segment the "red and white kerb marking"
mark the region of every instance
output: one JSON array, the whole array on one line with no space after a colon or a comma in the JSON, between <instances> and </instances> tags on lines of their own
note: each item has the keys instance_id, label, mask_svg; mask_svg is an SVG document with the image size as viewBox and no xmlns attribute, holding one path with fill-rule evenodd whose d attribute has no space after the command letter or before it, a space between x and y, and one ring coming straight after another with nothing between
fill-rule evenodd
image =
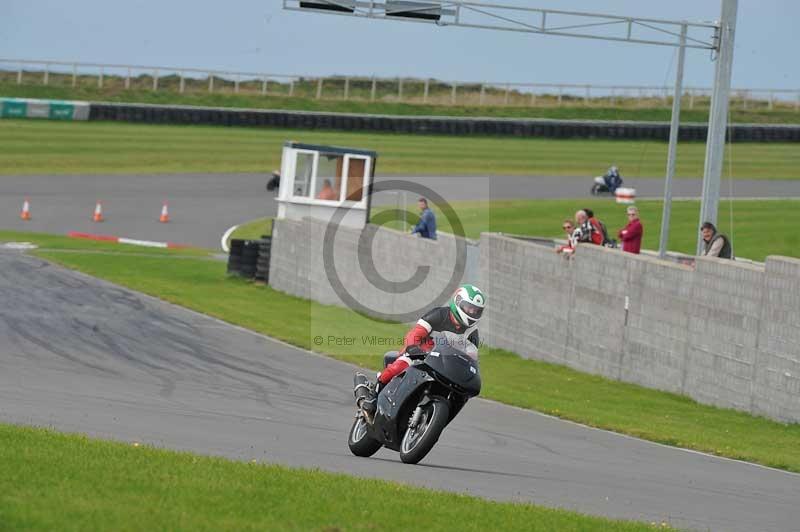
<instances>
[{"instance_id":1,"label":"red and white kerb marking","mask_svg":"<svg viewBox=\"0 0 800 532\"><path fill-rule=\"evenodd\" d=\"M173 249L186 248L190 246L166 242L148 241L108 235L100 235L73 231L68 233L67 236L71 238L87 239L92 240L134 245L157 248L168 248Z\"/></svg>"}]
</instances>

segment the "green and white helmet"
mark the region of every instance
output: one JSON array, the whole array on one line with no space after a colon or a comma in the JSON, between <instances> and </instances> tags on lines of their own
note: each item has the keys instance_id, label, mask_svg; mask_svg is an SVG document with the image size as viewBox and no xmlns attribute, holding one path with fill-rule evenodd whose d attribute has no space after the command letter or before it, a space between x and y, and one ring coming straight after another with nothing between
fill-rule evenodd
<instances>
[{"instance_id":1,"label":"green and white helmet","mask_svg":"<svg viewBox=\"0 0 800 532\"><path fill-rule=\"evenodd\" d=\"M482 291L472 284L463 284L454 293L449 305L451 312L458 322L465 327L471 327L479 321L485 308L485 297Z\"/></svg>"}]
</instances>

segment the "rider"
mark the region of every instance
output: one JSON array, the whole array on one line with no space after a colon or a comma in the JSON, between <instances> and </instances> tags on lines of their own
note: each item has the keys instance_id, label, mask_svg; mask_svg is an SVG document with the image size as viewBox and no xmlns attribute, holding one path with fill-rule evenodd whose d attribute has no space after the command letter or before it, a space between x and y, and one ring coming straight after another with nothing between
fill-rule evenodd
<instances>
[{"instance_id":1,"label":"rider","mask_svg":"<svg viewBox=\"0 0 800 532\"><path fill-rule=\"evenodd\" d=\"M378 382L375 389L370 391L360 405L370 412L374 412L376 399L380 389L411 365L413 359L421 359L434 349L436 342L432 336L434 332L450 333L451 341L455 344L463 344L463 347L453 346L463 351L467 351L467 342L477 349L479 345L479 337L477 326L485 307L485 296L482 291L472 284L463 284L455 291L448 305L434 308L421 317L404 338L404 346L395 360L386 366L384 370L378 374Z\"/></svg>"},{"instance_id":2,"label":"rider","mask_svg":"<svg viewBox=\"0 0 800 532\"><path fill-rule=\"evenodd\" d=\"M618 166L612 165L604 176L604 180L607 187L612 194L622 185L622 179L619 173Z\"/></svg>"}]
</instances>

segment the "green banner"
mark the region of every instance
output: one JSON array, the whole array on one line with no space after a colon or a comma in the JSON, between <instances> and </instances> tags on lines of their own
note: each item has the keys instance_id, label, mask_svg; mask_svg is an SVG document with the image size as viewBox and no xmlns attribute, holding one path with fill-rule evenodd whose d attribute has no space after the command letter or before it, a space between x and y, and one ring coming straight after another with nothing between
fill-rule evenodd
<instances>
[{"instance_id":1,"label":"green banner","mask_svg":"<svg viewBox=\"0 0 800 532\"><path fill-rule=\"evenodd\" d=\"M0 104L2 111L1 116L5 118L25 118L27 115L27 103L28 102L10 99L1 99Z\"/></svg>"},{"instance_id":2,"label":"green banner","mask_svg":"<svg viewBox=\"0 0 800 532\"><path fill-rule=\"evenodd\" d=\"M56 120L71 120L74 118L74 114L75 106L69 103L65 103L51 102L49 108L49 118Z\"/></svg>"}]
</instances>

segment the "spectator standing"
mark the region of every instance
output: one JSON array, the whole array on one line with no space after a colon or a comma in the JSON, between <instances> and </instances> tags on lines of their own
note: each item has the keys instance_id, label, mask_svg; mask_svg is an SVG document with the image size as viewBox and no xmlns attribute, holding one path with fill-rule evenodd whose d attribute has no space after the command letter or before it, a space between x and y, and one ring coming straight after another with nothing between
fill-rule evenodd
<instances>
[{"instance_id":1,"label":"spectator standing","mask_svg":"<svg viewBox=\"0 0 800 532\"><path fill-rule=\"evenodd\" d=\"M437 238L436 229L436 219L432 210L428 207L428 203L426 199L421 197L418 201L418 205L420 212L420 222L412 229L411 234L419 234L422 238L435 239Z\"/></svg>"},{"instance_id":2,"label":"spectator standing","mask_svg":"<svg viewBox=\"0 0 800 532\"><path fill-rule=\"evenodd\" d=\"M732 247L729 240L726 235L719 233L714 225L710 222L704 222L701 227L701 231L704 243L704 249L700 256L709 256L729 259L733 259Z\"/></svg>"},{"instance_id":3,"label":"spectator standing","mask_svg":"<svg viewBox=\"0 0 800 532\"><path fill-rule=\"evenodd\" d=\"M628 218L628 222L626 226L617 233L622 242L622 251L635 254L640 254L641 242L643 235L643 227L639 218L639 213L637 207L632 206L627 208L626 212Z\"/></svg>"}]
</instances>

